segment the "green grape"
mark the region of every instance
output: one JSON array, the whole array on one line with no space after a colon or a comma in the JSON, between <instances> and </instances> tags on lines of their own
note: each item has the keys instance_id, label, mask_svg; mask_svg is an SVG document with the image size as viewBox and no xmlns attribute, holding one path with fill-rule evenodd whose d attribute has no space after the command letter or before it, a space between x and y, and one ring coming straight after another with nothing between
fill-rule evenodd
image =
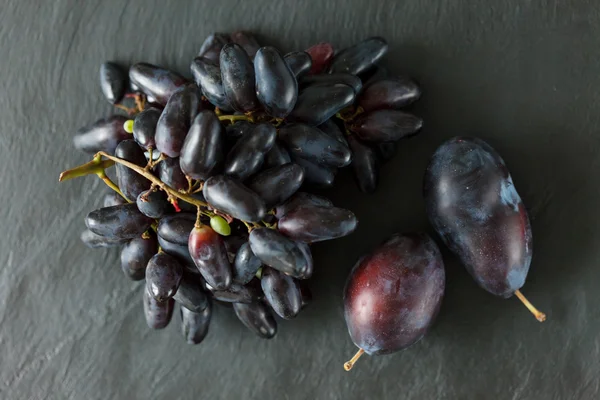
<instances>
[{"instance_id":1,"label":"green grape","mask_svg":"<svg viewBox=\"0 0 600 400\"><path fill-rule=\"evenodd\" d=\"M128 119L128 120L124 122L123 127L126 132L130 134L134 133L133 132L134 120L130 119Z\"/></svg>"},{"instance_id":2,"label":"green grape","mask_svg":"<svg viewBox=\"0 0 600 400\"><path fill-rule=\"evenodd\" d=\"M223 236L229 236L231 233L231 228L227 221L222 217L218 215L216 215L210 218L210 224L213 230L219 234Z\"/></svg>"}]
</instances>

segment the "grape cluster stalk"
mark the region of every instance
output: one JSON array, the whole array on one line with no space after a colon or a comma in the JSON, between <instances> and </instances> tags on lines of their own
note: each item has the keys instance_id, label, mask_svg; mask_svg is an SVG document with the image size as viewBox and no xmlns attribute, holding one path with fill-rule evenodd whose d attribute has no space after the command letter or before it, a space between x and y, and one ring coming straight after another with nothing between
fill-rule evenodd
<instances>
[{"instance_id":1,"label":"grape cluster stalk","mask_svg":"<svg viewBox=\"0 0 600 400\"><path fill-rule=\"evenodd\" d=\"M330 200L309 190L333 186L338 169L351 168L359 189L369 194L377 188L379 166L395 155L398 140L417 134L423 120L402 110L420 97L420 89L410 78L391 76L378 64L389 48L384 38L373 37L336 52L329 43L319 43L306 50L283 54L272 46L260 46L252 34L240 31L231 34L213 33L204 42L190 66L190 79L175 71L141 61L126 68L109 61L100 66L100 87L107 100L128 116L120 114L101 119L80 129L74 138L75 148L94 155L91 161L61 173L60 181L96 174L113 191L105 196L103 207L88 213L81 239L90 248L121 246L121 266L125 275L134 280L144 280L143 307L148 327L158 330L168 325L178 302L183 336L189 344L201 343L208 332L213 304L229 304L242 323L261 338L273 338L278 330L275 316L292 320L313 298L306 283L313 273L314 265L310 244L343 237L355 231L359 221L351 211L334 206ZM116 182L105 171L116 168Z\"/></svg>"}]
</instances>

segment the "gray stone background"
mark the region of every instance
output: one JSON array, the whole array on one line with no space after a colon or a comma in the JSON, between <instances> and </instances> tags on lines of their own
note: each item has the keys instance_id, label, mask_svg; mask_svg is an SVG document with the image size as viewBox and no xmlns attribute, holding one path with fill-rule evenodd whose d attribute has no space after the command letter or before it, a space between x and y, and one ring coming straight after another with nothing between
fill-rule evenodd
<instances>
[{"instance_id":1,"label":"gray stone background","mask_svg":"<svg viewBox=\"0 0 600 400\"><path fill-rule=\"evenodd\" d=\"M3 0L0 5L0 221L2 225L0 260L0 399L600 399L600 263L600 190L598 186L600 175L600 11L595 1L505 0L492 2L423 0L385 1L160 1ZM256 32L261 41L291 51L326 39L341 48L373 34L387 37L391 48L384 64L395 72L408 74L421 82L424 94L415 111L426 120L421 135L404 143L397 157L383 169L378 193L370 196L359 194L350 176L342 174L330 195L337 204L355 210L362 223L351 237L315 246L316 273L311 283L316 301L294 321L281 322L276 339L263 342L244 329L228 309L218 308L205 343L194 348L182 342L177 319L165 331L150 332L142 315L140 285L123 279L116 250L88 250L78 240L85 214L98 205L106 188L94 177L58 184L59 171L89 159L72 148L71 137L78 127L112 112L97 86L98 65L108 59L128 63L144 60L187 72L190 61L209 32L240 29ZM479 289L460 265L446 252L448 283L441 314L430 335L404 353L361 360L350 374L341 366L354 352L342 315L341 293L345 277L357 258L396 231L429 230L421 197L421 179L429 156L445 138L465 134L481 136L504 156L533 220L535 255L524 293L549 316L547 323L539 324L516 299L501 300Z\"/></svg>"}]
</instances>

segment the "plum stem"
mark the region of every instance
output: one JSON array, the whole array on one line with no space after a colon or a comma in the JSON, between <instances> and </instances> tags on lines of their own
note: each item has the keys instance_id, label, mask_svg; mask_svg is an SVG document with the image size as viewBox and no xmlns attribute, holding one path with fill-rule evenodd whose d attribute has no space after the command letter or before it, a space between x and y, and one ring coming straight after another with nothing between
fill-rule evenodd
<instances>
[{"instance_id":1,"label":"plum stem","mask_svg":"<svg viewBox=\"0 0 600 400\"><path fill-rule=\"evenodd\" d=\"M360 348L356 354L348 361L344 364L344 368L346 371L350 371L358 360L364 353L364 349Z\"/></svg>"},{"instance_id":2,"label":"plum stem","mask_svg":"<svg viewBox=\"0 0 600 400\"><path fill-rule=\"evenodd\" d=\"M542 312L541 312L531 304L523 294L518 290L517 291L516 289L515 294L517 297L527 308L536 318L539 322L544 322L546 319L546 315Z\"/></svg>"}]
</instances>

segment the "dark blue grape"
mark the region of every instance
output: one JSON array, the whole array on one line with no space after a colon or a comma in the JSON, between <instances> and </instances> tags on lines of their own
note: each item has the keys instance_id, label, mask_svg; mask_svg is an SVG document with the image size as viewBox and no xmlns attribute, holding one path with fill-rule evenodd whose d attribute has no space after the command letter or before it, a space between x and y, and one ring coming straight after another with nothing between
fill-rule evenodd
<instances>
[{"instance_id":1,"label":"dark blue grape","mask_svg":"<svg viewBox=\"0 0 600 400\"><path fill-rule=\"evenodd\" d=\"M333 186L337 170L336 168L322 165L297 157L293 157L293 162L303 168L304 172L304 183L318 188L327 188Z\"/></svg>"},{"instance_id":2,"label":"dark blue grape","mask_svg":"<svg viewBox=\"0 0 600 400\"><path fill-rule=\"evenodd\" d=\"M338 125L338 124L333 121L333 119L329 119L322 124L317 127L323 132L334 138L339 142L346 146L349 146L345 136Z\"/></svg>"},{"instance_id":3,"label":"dark blue grape","mask_svg":"<svg viewBox=\"0 0 600 400\"><path fill-rule=\"evenodd\" d=\"M241 46L234 44L227 44L222 48L220 56L220 64L222 81L225 94L229 102L234 109L241 112L248 112L256 110L260 107L256 94L254 67L249 57Z\"/></svg>"},{"instance_id":4,"label":"dark blue grape","mask_svg":"<svg viewBox=\"0 0 600 400\"><path fill-rule=\"evenodd\" d=\"M402 138L414 135L420 130L423 124L422 119L411 114L396 110L389 110L379 110L359 115L350 126L350 130L355 133L362 140L370 142L377 142L396 141Z\"/></svg>"},{"instance_id":5,"label":"dark blue grape","mask_svg":"<svg viewBox=\"0 0 600 400\"><path fill-rule=\"evenodd\" d=\"M273 125L267 123L263 123L256 126L252 132L241 137L238 140L227 156L224 169L225 174L243 181L257 172L263 165L265 156L275 143L277 132Z\"/></svg>"},{"instance_id":6,"label":"dark blue grape","mask_svg":"<svg viewBox=\"0 0 600 400\"><path fill-rule=\"evenodd\" d=\"M481 139L460 137L451 139L440 146L432 157L426 172L424 183L424 194L429 220L446 245L456 254L478 284L490 293L506 298L511 296L524 285L532 258L532 232L526 208L516 190L509 172L503 160L496 151Z\"/></svg>"},{"instance_id":7,"label":"dark blue grape","mask_svg":"<svg viewBox=\"0 0 600 400\"><path fill-rule=\"evenodd\" d=\"M230 35L225 33L213 33L206 38L201 47L198 54L199 57L204 57L218 64L219 60L220 53L222 49L226 44L231 42Z\"/></svg>"},{"instance_id":8,"label":"dark blue grape","mask_svg":"<svg viewBox=\"0 0 600 400\"><path fill-rule=\"evenodd\" d=\"M185 175L182 171L180 167L180 158L167 158L158 164L158 176L161 181L172 188L176 190L183 190L188 188L188 182Z\"/></svg>"},{"instance_id":9,"label":"dark blue grape","mask_svg":"<svg viewBox=\"0 0 600 400\"><path fill-rule=\"evenodd\" d=\"M254 61L257 97L259 101L268 114L276 118L285 118L293 109L298 96L298 85L294 74L279 52L274 47L262 47L256 54Z\"/></svg>"},{"instance_id":10,"label":"dark blue grape","mask_svg":"<svg viewBox=\"0 0 600 400\"><path fill-rule=\"evenodd\" d=\"M194 228L189 236L188 249L193 261L207 284L216 290L224 290L230 287L232 279L232 274L231 267L223 241L220 235L207 225Z\"/></svg>"},{"instance_id":11,"label":"dark blue grape","mask_svg":"<svg viewBox=\"0 0 600 400\"><path fill-rule=\"evenodd\" d=\"M271 149L265 156L264 165L265 168L271 168L283 165L291 162L291 158L290 158L289 154L283 145L278 141L276 141Z\"/></svg>"},{"instance_id":12,"label":"dark blue grape","mask_svg":"<svg viewBox=\"0 0 600 400\"><path fill-rule=\"evenodd\" d=\"M165 253L157 253L149 261L146 268L145 274L147 290L156 300L162 302L173 297L177 291L183 274L183 269L179 262L173 257Z\"/></svg>"},{"instance_id":13,"label":"dark blue grape","mask_svg":"<svg viewBox=\"0 0 600 400\"><path fill-rule=\"evenodd\" d=\"M115 192L111 191L111 192L106 194L103 199L103 207L110 207L112 206L126 204L127 202L122 196Z\"/></svg>"},{"instance_id":14,"label":"dark blue grape","mask_svg":"<svg viewBox=\"0 0 600 400\"><path fill-rule=\"evenodd\" d=\"M204 184L203 193L208 203L213 207L237 219L250 222L259 222L266 216L266 207L263 200L256 194L236 179L221 175L210 177Z\"/></svg>"},{"instance_id":15,"label":"dark blue grape","mask_svg":"<svg viewBox=\"0 0 600 400\"><path fill-rule=\"evenodd\" d=\"M155 137L157 124L161 114L162 110L154 107L150 107L137 114L134 120L133 132L133 136L136 142L144 149L154 149L156 146Z\"/></svg>"},{"instance_id":16,"label":"dark blue grape","mask_svg":"<svg viewBox=\"0 0 600 400\"><path fill-rule=\"evenodd\" d=\"M262 301L249 304L233 304L234 311L239 320L250 330L262 338L267 339L273 338L277 332L277 324L268 306L266 306Z\"/></svg>"},{"instance_id":17,"label":"dark blue grape","mask_svg":"<svg viewBox=\"0 0 600 400\"><path fill-rule=\"evenodd\" d=\"M129 72L129 77L132 83L140 90L160 104L164 106L175 91L189 82L186 79L177 73L148 63L137 63L130 67Z\"/></svg>"},{"instance_id":18,"label":"dark blue grape","mask_svg":"<svg viewBox=\"0 0 600 400\"><path fill-rule=\"evenodd\" d=\"M110 103L114 104L119 102L125 94L128 84L128 79L127 74L118 64L111 62L104 62L100 68L100 84L103 94Z\"/></svg>"},{"instance_id":19,"label":"dark blue grape","mask_svg":"<svg viewBox=\"0 0 600 400\"><path fill-rule=\"evenodd\" d=\"M157 232L159 236L168 241L180 245L188 245L189 236L194 226L196 219L196 215L191 213L176 213L178 214L169 215L161 219L158 225Z\"/></svg>"},{"instance_id":20,"label":"dark blue grape","mask_svg":"<svg viewBox=\"0 0 600 400\"><path fill-rule=\"evenodd\" d=\"M251 33L242 31L236 31L231 34L231 41L239 45L243 48L250 58L250 59L254 59L255 56L260 47L260 46L255 37Z\"/></svg>"},{"instance_id":21,"label":"dark blue grape","mask_svg":"<svg viewBox=\"0 0 600 400\"><path fill-rule=\"evenodd\" d=\"M94 154L100 151L104 151L113 155L118 144L122 141L132 137L125 131L123 125L127 121L127 117L116 115L110 117L101 119L91 124L79 129L73 139L74 146L79 150L89 153Z\"/></svg>"},{"instance_id":22,"label":"dark blue grape","mask_svg":"<svg viewBox=\"0 0 600 400\"><path fill-rule=\"evenodd\" d=\"M149 218L141 213L134 202L122 205L102 208L93 211L88 214L85 221L87 226L92 232L110 239L123 239L140 237L139 236L152 226L153 219Z\"/></svg>"},{"instance_id":23,"label":"dark blue grape","mask_svg":"<svg viewBox=\"0 0 600 400\"><path fill-rule=\"evenodd\" d=\"M131 279L136 281L144 279L145 275L145 271L149 261L158 252L158 244L156 235L152 231L149 238L135 238L128 242L123 248L120 255L121 267L125 275Z\"/></svg>"},{"instance_id":24,"label":"dark blue grape","mask_svg":"<svg viewBox=\"0 0 600 400\"><path fill-rule=\"evenodd\" d=\"M190 69L196 83L201 89L205 97L215 106L224 111L231 111L232 108L225 95L221 77L221 70L218 61L212 61L203 57L196 57L192 63Z\"/></svg>"},{"instance_id":25,"label":"dark blue grape","mask_svg":"<svg viewBox=\"0 0 600 400\"><path fill-rule=\"evenodd\" d=\"M206 110L199 113L194 120L188 133L181 150L180 159L180 167L184 174L194 179L205 180L209 178L222 163L224 142L224 130L218 118L214 112Z\"/></svg>"},{"instance_id":26,"label":"dark blue grape","mask_svg":"<svg viewBox=\"0 0 600 400\"><path fill-rule=\"evenodd\" d=\"M353 153L352 169L358 186L361 192L366 193L373 193L377 187L378 179L378 173L377 156L375 150L369 146L363 143L353 135L348 137L348 142Z\"/></svg>"},{"instance_id":27,"label":"dark blue grape","mask_svg":"<svg viewBox=\"0 0 600 400\"><path fill-rule=\"evenodd\" d=\"M302 304L301 309L303 309L307 307L312 301L312 293L308 287L306 283L306 281L299 281L298 283L300 287L300 290L302 298Z\"/></svg>"},{"instance_id":28,"label":"dark blue grape","mask_svg":"<svg viewBox=\"0 0 600 400\"><path fill-rule=\"evenodd\" d=\"M302 251L294 241L287 238L275 230L266 228L258 228L251 231L249 238L249 243L253 253L264 264L294 277L304 277L309 266L308 261Z\"/></svg>"},{"instance_id":29,"label":"dark blue grape","mask_svg":"<svg viewBox=\"0 0 600 400\"><path fill-rule=\"evenodd\" d=\"M152 218L162 218L166 213L172 209L172 207L165 192L158 190L150 189L139 194L136 200L136 204L139 210L145 215Z\"/></svg>"},{"instance_id":30,"label":"dark blue grape","mask_svg":"<svg viewBox=\"0 0 600 400\"><path fill-rule=\"evenodd\" d=\"M380 65L377 65L372 68L364 73L360 74L360 79L364 82L363 87L364 88L377 81L385 79L389 77L389 73L388 70Z\"/></svg>"},{"instance_id":31,"label":"dark blue grape","mask_svg":"<svg viewBox=\"0 0 600 400\"><path fill-rule=\"evenodd\" d=\"M406 235L395 235L368 255L360 259L349 276L344 291L344 314L349 333L354 343L366 353L370 355L389 354L403 349L417 342L427 333L439 311L445 288L445 272L441 254L434 241L425 234L408 234Z\"/></svg>"},{"instance_id":32,"label":"dark blue grape","mask_svg":"<svg viewBox=\"0 0 600 400\"><path fill-rule=\"evenodd\" d=\"M317 195L305 192L297 192L287 201L283 204L275 208L275 218L280 219L290 211L295 209L301 206L313 205L323 207L333 207L333 203L328 199L322 196Z\"/></svg>"},{"instance_id":33,"label":"dark blue grape","mask_svg":"<svg viewBox=\"0 0 600 400\"><path fill-rule=\"evenodd\" d=\"M178 157L183 146L185 138L201 106L200 93L195 85L187 85L177 90L171 97L162 112L157 124L155 137L156 147L160 152L165 154L170 157Z\"/></svg>"},{"instance_id":34,"label":"dark blue grape","mask_svg":"<svg viewBox=\"0 0 600 400\"><path fill-rule=\"evenodd\" d=\"M183 307L191 311L198 313L206 309L209 305L209 301L203 289L203 282L197 276L186 271L185 270L179 286L179 287L173 299Z\"/></svg>"},{"instance_id":35,"label":"dark blue grape","mask_svg":"<svg viewBox=\"0 0 600 400\"><path fill-rule=\"evenodd\" d=\"M184 307L180 307L180 314L182 323L181 326L182 333L188 344L198 344L202 342L208 333L210 323L212 314L212 307L209 302L208 305L204 310L197 312L192 311Z\"/></svg>"},{"instance_id":36,"label":"dark blue grape","mask_svg":"<svg viewBox=\"0 0 600 400\"><path fill-rule=\"evenodd\" d=\"M301 186L304 180L304 170L297 164L290 163L269 169L263 171L256 175L248 182L247 186L264 200L267 210L283 203L297 191Z\"/></svg>"},{"instance_id":37,"label":"dark blue grape","mask_svg":"<svg viewBox=\"0 0 600 400\"><path fill-rule=\"evenodd\" d=\"M143 302L145 318L148 326L152 329L162 329L166 327L170 321L173 313L174 303L174 299L169 299L163 302L159 302L151 295L149 293L146 287L143 290Z\"/></svg>"},{"instance_id":38,"label":"dark blue grape","mask_svg":"<svg viewBox=\"0 0 600 400\"><path fill-rule=\"evenodd\" d=\"M151 184L149 180L128 167L117 163L116 168L117 181L120 191L130 200L134 202L138 195L149 188ZM144 152L134 140L125 140L118 145L114 155L119 158L135 164L141 167L146 167L147 161Z\"/></svg>"},{"instance_id":39,"label":"dark blue grape","mask_svg":"<svg viewBox=\"0 0 600 400\"><path fill-rule=\"evenodd\" d=\"M328 70L329 73L346 73L358 75L367 71L373 67L375 63L381 59L387 52L388 48L387 42L382 37L372 37L340 51L334 57Z\"/></svg>"},{"instance_id":40,"label":"dark blue grape","mask_svg":"<svg viewBox=\"0 0 600 400\"><path fill-rule=\"evenodd\" d=\"M383 142L377 144L375 148L380 161L384 163L390 160L394 157L397 152L398 146L398 142Z\"/></svg>"},{"instance_id":41,"label":"dark blue grape","mask_svg":"<svg viewBox=\"0 0 600 400\"><path fill-rule=\"evenodd\" d=\"M316 86L328 86L330 87L336 84L343 84L351 87L357 96L360 92L363 86L361 79L355 75L344 73L336 73L334 74L308 75L301 80L300 84L303 89Z\"/></svg>"},{"instance_id":42,"label":"dark blue grape","mask_svg":"<svg viewBox=\"0 0 600 400\"><path fill-rule=\"evenodd\" d=\"M279 130L279 139L286 147L291 154L319 164L334 167L342 167L348 165L351 161L351 150L346 146L317 128L302 124L291 124L283 126Z\"/></svg>"},{"instance_id":43,"label":"dark blue grape","mask_svg":"<svg viewBox=\"0 0 600 400\"><path fill-rule=\"evenodd\" d=\"M233 281L242 285L246 284L252 280L263 263L253 253L249 243L245 242L238 248L233 264Z\"/></svg>"},{"instance_id":44,"label":"dark blue grape","mask_svg":"<svg viewBox=\"0 0 600 400\"><path fill-rule=\"evenodd\" d=\"M97 234L87 229L81 232L80 237L81 241L89 248L105 248L118 246L127 243L130 239L109 238Z\"/></svg>"},{"instance_id":45,"label":"dark blue grape","mask_svg":"<svg viewBox=\"0 0 600 400\"><path fill-rule=\"evenodd\" d=\"M356 230L358 223L356 216L350 211L345 209L333 207L324 207L312 205L304 205L289 211L278 221L278 231L295 240L310 243L338 238L348 235Z\"/></svg>"},{"instance_id":46,"label":"dark blue grape","mask_svg":"<svg viewBox=\"0 0 600 400\"><path fill-rule=\"evenodd\" d=\"M211 290L211 293L214 299L222 302L237 303L243 303L248 304L254 302L260 301L263 295L261 290L260 281L256 278L255 278L245 285L233 282L227 289L221 290Z\"/></svg>"},{"instance_id":47,"label":"dark blue grape","mask_svg":"<svg viewBox=\"0 0 600 400\"><path fill-rule=\"evenodd\" d=\"M301 91L294 108L287 118L289 121L305 123L311 125L319 125L323 123L340 111L353 103L355 98L354 90L349 86L342 84L333 84L331 85L316 85L310 86Z\"/></svg>"},{"instance_id":48,"label":"dark blue grape","mask_svg":"<svg viewBox=\"0 0 600 400\"><path fill-rule=\"evenodd\" d=\"M271 268L264 267L261 281L261 286L267 302L271 307L281 318L288 319L292 319L300 312L302 305L302 297L298 283L290 276Z\"/></svg>"},{"instance_id":49,"label":"dark blue grape","mask_svg":"<svg viewBox=\"0 0 600 400\"><path fill-rule=\"evenodd\" d=\"M158 236L158 242L162 250L167 254L177 259L180 264L185 268L186 272L190 272L198 275L199 273L189 253L188 246L170 242L166 240L160 236Z\"/></svg>"},{"instance_id":50,"label":"dark blue grape","mask_svg":"<svg viewBox=\"0 0 600 400\"><path fill-rule=\"evenodd\" d=\"M296 52L292 52L285 55L284 58L285 61L296 78L302 77L307 74L310 70L312 66L312 60L309 54L303 51L298 51Z\"/></svg>"},{"instance_id":51,"label":"dark blue grape","mask_svg":"<svg viewBox=\"0 0 600 400\"><path fill-rule=\"evenodd\" d=\"M314 264L312 254L310 247L307 243L301 242L296 242L296 244L303 254L307 264L307 266L304 272L298 279L308 279L312 276L314 269Z\"/></svg>"},{"instance_id":52,"label":"dark blue grape","mask_svg":"<svg viewBox=\"0 0 600 400\"><path fill-rule=\"evenodd\" d=\"M358 105L362 107L366 113L367 112L382 109L399 109L412 103L420 97L421 91L418 85L413 81L405 77L396 77L376 81L372 83L364 89L358 99Z\"/></svg>"}]
</instances>

